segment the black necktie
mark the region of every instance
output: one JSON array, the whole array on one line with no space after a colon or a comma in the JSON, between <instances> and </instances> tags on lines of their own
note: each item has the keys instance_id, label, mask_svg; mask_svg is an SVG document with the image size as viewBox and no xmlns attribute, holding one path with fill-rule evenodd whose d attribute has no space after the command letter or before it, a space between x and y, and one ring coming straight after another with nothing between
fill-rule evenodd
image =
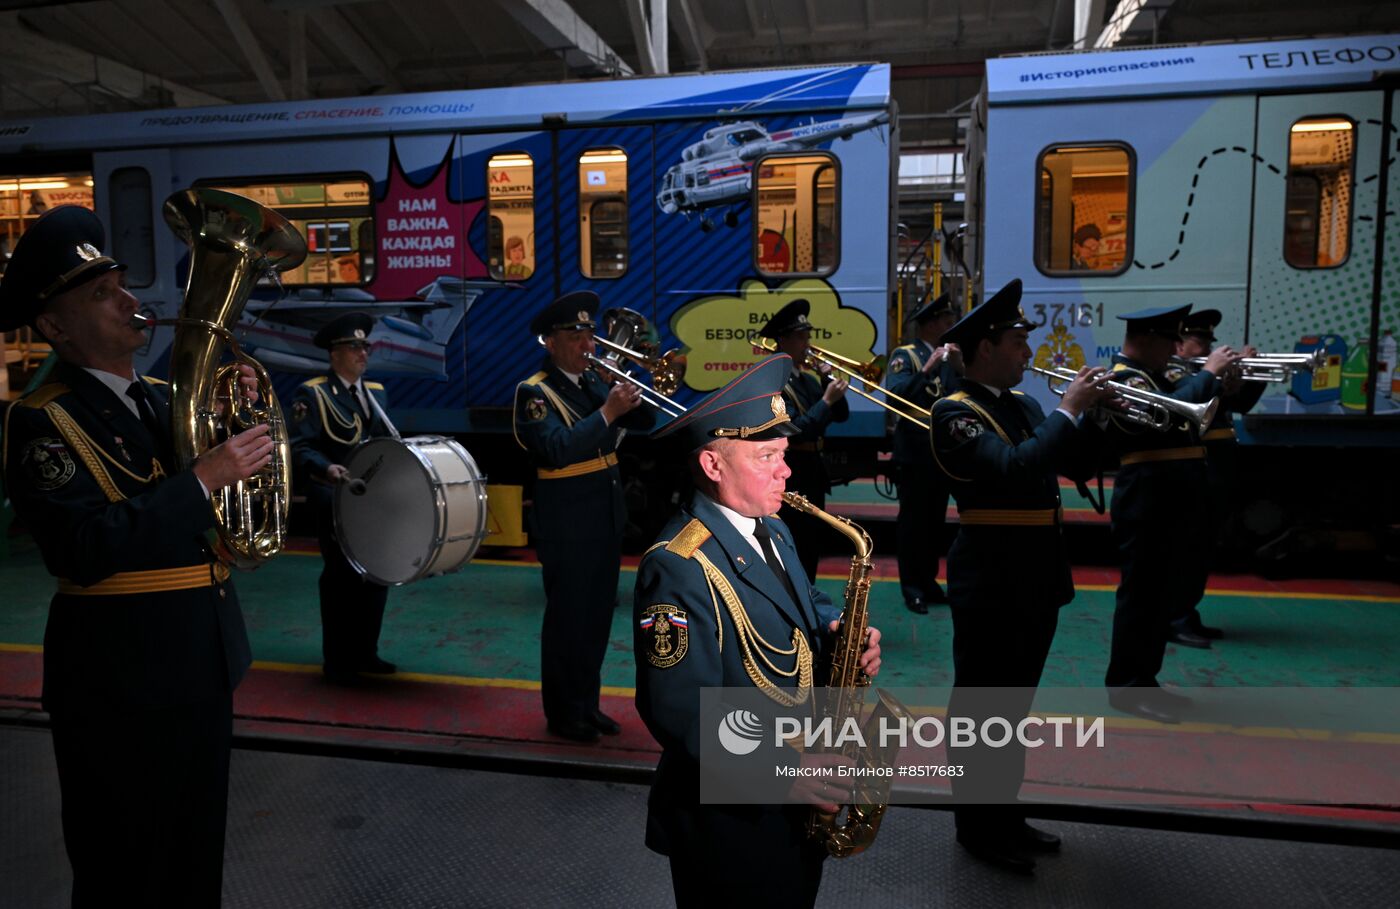
<instances>
[{"instance_id":1,"label":"black necktie","mask_svg":"<svg viewBox=\"0 0 1400 909\"><path fill-rule=\"evenodd\" d=\"M758 542L765 561L770 569L777 577L783 585L795 606L801 606L797 593L788 573L781 562L777 554L769 531L762 519L757 519L754 531L754 535Z\"/></svg>"},{"instance_id":2,"label":"black necktie","mask_svg":"<svg viewBox=\"0 0 1400 909\"><path fill-rule=\"evenodd\" d=\"M161 446L163 442L163 434L148 395L148 391L144 383L138 380L131 383L126 392L127 396L134 400L142 423L150 434L157 446Z\"/></svg>"}]
</instances>

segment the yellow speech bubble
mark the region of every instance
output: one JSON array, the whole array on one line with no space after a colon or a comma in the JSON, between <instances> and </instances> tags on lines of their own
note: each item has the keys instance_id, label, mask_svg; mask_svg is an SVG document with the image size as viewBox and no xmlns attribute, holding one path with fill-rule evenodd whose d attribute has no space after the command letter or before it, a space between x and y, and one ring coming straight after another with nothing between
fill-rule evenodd
<instances>
[{"instance_id":1,"label":"yellow speech bubble","mask_svg":"<svg viewBox=\"0 0 1400 909\"><path fill-rule=\"evenodd\" d=\"M821 278L802 278L789 281L777 288L769 288L754 278L743 282L737 294L701 297L685 305L672 316L672 330L687 352L686 386L704 393L720 387L767 354L755 351L752 345L763 325L781 308L795 299L807 299L811 305L812 344L863 362L870 360L877 335L876 324L861 310L842 306L837 291Z\"/></svg>"}]
</instances>

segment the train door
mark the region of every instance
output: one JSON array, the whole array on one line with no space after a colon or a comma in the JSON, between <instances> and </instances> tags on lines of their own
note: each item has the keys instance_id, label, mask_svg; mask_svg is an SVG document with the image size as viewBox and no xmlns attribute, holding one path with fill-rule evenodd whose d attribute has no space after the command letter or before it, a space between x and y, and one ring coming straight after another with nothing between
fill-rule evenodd
<instances>
[{"instance_id":1,"label":"train door","mask_svg":"<svg viewBox=\"0 0 1400 909\"><path fill-rule=\"evenodd\" d=\"M558 288L556 239L558 235L554 202L556 189L551 132L537 131L502 134L461 135L454 161L454 183L465 206L466 240L474 256L468 258L467 280L478 291L465 319L466 400L469 408L510 406L516 385L538 368L543 351L527 330L531 317L554 298Z\"/></svg>"},{"instance_id":2,"label":"train door","mask_svg":"<svg viewBox=\"0 0 1400 909\"><path fill-rule=\"evenodd\" d=\"M178 314L184 290L177 282L175 262L185 248L166 225L163 214L163 202L175 189L170 151L159 149L134 152L101 153L94 156L93 175L95 210L108 228L108 247L112 256L127 265L126 281L139 300L143 311L153 318L173 318ZM173 337L173 328L163 327L154 331L145 348L137 353L138 366L144 371L162 372L159 362Z\"/></svg>"},{"instance_id":3,"label":"train door","mask_svg":"<svg viewBox=\"0 0 1400 909\"><path fill-rule=\"evenodd\" d=\"M652 200L653 167L652 126L560 130L556 146L555 169L558 179L559 284L561 292L592 290L600 296L603 309L623 307L642 313L651 324L655 322L653 258L653 220L656 208Z\"/></svg>"},{"instance_id":4,"label":"train door","mask_svg":"<svg viewBox=\"0 0 1400 909\"><path fill-rule=\"evenodd\" d=\"M1290 388L1272 387L1261 408L1275 412L1367 413L1371 345L1379 310L1374 285L1378 256L1376 215L1383 185L1379 179L1387 132L1382 121L1384 94L1381 90L1261 97L1258 103L1255 180L1247 339L1262 352L1309 351L1323 346L1327 353L1326 367L1296 376Z\"/></svg>"}]
</instances>

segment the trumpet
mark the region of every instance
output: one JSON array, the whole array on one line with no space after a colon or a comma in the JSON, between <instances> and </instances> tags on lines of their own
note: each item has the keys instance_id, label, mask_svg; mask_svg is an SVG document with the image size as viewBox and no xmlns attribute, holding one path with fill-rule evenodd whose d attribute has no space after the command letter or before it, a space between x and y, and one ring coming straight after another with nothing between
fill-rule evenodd
<instances>
[{"instance_id":1,"label":"trumpet","mask_svg":"<svg viewBox=\"0 0 1400 909\"><path fill-rule=\"evenodd\" d=\"M1104 384L1119 399L1127 403L1126 411L1113 411L1113 416L1160 431L1171 429L1174 419L1179 418L1203 433L1210 425L1219 407L1219 397L1213 398L1208 402L1197 404L1183 402L1162 394L1138 389L1123 383L1110 381ZM1076 371L1057 367L1050 369L1032 366L1031 370L1046 377L1047 385L1052 393L1063 397L1064 389L1056 383L1068 384L1076 378Z\"/></svg>"},{"instance_id":2,"label":"trumpet","mask_svg":"<svg viewBox=\"0 0 1400 909\"><path fill-rule=\"evenodd\" d=\"M926 430L930 429L931 411L888 390L877 384L883 370L874 362L865 364L812 345L808 350L802 366L815 369L823 365L840 372L851 380L860 382L863 387L850 386L849 390L911 422ZM774 353L777 348L776 342L766 338L758 338L752 342L755 348L766 353ZM897 407L887 401L876 398L872 392L879 392L903 406Z\"/></svg>"},{"instance_id":3,"label":"trumpet","mask_svg":"<svg viewBox=\"0 0 1400 909\"><path fill-rule=\"evenodd\" d=\"M1321 347L1309 353L1268 353L1239 359L1235 365L1244 381L1279 383L1289 383L1296 372L1312 372L1326 364L1326 351ZM1204 367L1207 357L1185 358L1173 357L1172 361L1191 372L1198 372Z\"/></svg>"}]
</instances>

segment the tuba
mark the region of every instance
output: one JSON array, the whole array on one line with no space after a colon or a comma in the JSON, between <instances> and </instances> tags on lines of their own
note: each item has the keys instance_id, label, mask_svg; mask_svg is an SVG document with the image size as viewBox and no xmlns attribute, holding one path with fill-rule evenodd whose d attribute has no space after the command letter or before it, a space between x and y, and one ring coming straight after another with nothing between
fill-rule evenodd
<instances>
[{"instance_id":1,"label":"tuba","mask_svg":"<svg viewBox=\"0 0 1400 909\"><path fill-rule=\"evenodd\" d=\"M212 189L188 189L171 195L164 203L164 216L171 229L190 246L188 279L179 318L155 323L176 326L170 361L173 442L179 469L187 469L204 451L237 433L265 422L274 445L270 463L245 480L211 493L217 532L215 548L220 559L241 568L252 568L279 552L284 546L291 490L291 450L287 427L268 372L256 360L242 352L231 330L260 277L296 267L305 259L307 248L301 233L279 214L243 196ZM250 404L241 387L239 364L251 365L258 382L258 402ZM225 344L232 351L233 362L220 364Z\"/></svg>"},{"instance_id":2,"label":"tuba","mask_svg":"<svg viewBox=\"0 0 1400 909\"><path fill-rule=\"evenodd\" d=\"M871 682L858 665L869 627L868 601L873 545L868 533L848 519L830 514L811 504L804 496L784 492L783 501L797 511L818 518L848 538L856 547L846 588L843 614L834 647L831 673L823 709L839 729L848 717L859 717L865 707L865 693ZM890 781L888 777L857 777L853 803L834 813L813 807L807 821L808 836L823 843L831 856L845 858L863 851L874 842L886 808ZM888 693L877 689L878 703L862 728L866 742L874 741L882 719L892 716L907 723L912 717L906 707ZM898 743L885 750L851 744L843 746L843 754L858 764L891 767L899 749Z\"/></svg>"}]
</instances>

